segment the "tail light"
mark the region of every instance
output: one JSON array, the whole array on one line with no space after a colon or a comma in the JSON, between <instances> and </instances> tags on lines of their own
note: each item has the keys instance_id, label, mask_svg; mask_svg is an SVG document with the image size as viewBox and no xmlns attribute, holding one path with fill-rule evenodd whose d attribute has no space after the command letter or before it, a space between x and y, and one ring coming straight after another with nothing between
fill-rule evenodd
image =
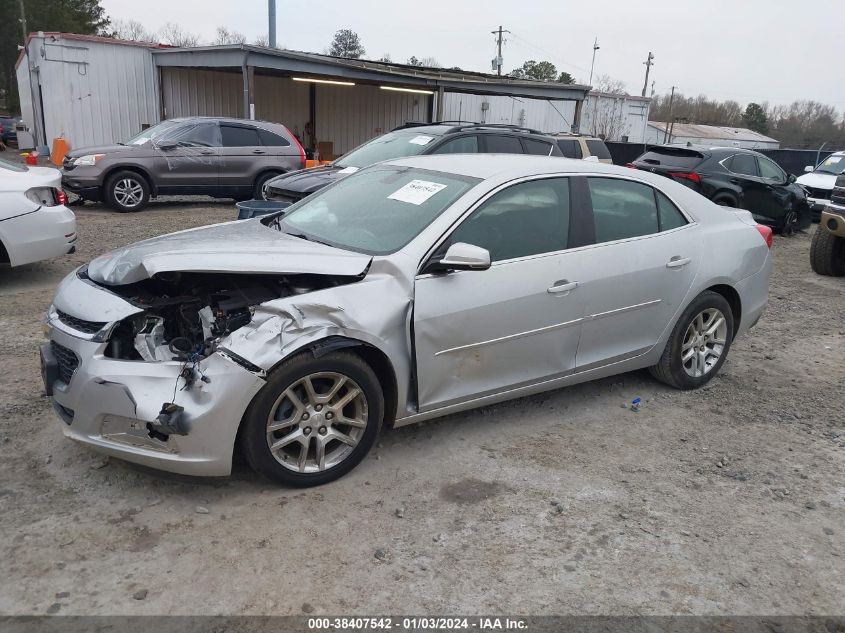
<instances>
[{"instance_id":1,"label":"tail light","mask_svg":"<svg viewBox=\"0 0 845 633\"><path fill-rule=\"evenodd\" d=\"M695 172L669 172L669 175L678 178L688 180L697 184L700 184L701 180L700 176Z\"/></svg>"},{"instance_id":2,"label":"tail light","mask_svg":"<svg viewBox=\"0 0 845 633\"><path fill-rule=\"evenodd\" d=\"M67 205L67 196L65 192L61 189L56 188L58 189L54 189L54 193L56 201L58 205Z\"/></svg>"},{"instance_id":3,"label":"tail light","mask_svg":"<svg viewBox=\"0 0 845 633\"><path fill-rule=\"evenodd\" d=\"M638 167L633 163L626 163L624 166L628 168L634 169L638 169Z\"/></svg>"},{"instance_id":4,"label":"tail light","mask_svg":"<svg viewBox=\"0 0 845 633\"><path fill-rule=\"evenodd\" d=\"M300 157L300 169L305 169L306 165L306 154L304 149L302 145L296 137L288 130L288 132L296 144L298 148Z\"/></svg>"},{"instance_id":5,"label":"tail light","mask_svg":"<svg viewBox=\"0 0 845 633\"><path fill-rule=\"evenodd\" d=\"M757 224L755 227L760 234L764 240L768 248L771 249L773 241L773 232L771 228L763 225Z\"/></svg>"}]
</instances>

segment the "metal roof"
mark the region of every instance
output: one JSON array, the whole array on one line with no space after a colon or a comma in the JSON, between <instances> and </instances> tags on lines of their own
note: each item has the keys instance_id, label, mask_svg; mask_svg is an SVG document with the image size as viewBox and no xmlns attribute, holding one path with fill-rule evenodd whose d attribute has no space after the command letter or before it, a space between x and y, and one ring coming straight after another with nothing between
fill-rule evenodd
<instances>
[{"instance_id":1,"label":"metal roof","mask_svg":"<svg viewBox=\"0 0 845 633\"><path fill-rule=\"evenodd\" d=\"M688 138L720 140L779 143L777 140L746 128L741 128L695 124L675 123L672 127L672 138ZM664 132L670 124L665 122L649 121L648 125Z\"/></svg>"},{"instance_id":2,"label":"metal roof","mask_svg":"<svg viewBox=\"0 0 845 633\"><path fill-rule=\"evenodd\" d=\"M242 44L162 49L152 51L156 65L163 67L241 68L245 65L270 71L314 77L338 78L349 81L359 81L436 90L440 88L456 92L471 92L476 94L505 95L564 100L583 100L589 90L588 86L518 79L478 72L411 66L402 64L343 58L304 52Z\"/></svg>"}]
</instances>

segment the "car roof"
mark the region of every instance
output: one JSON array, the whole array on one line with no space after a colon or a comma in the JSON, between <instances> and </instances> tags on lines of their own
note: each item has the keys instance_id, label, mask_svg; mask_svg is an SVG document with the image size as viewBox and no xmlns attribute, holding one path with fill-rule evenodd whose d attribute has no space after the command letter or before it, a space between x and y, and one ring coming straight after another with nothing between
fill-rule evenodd
<instances>
[{"instance_id":1,"label":"car roof","mask_svg":"<svg viewBox=\"0 0 845 633\"><path fill-rule=\"evenodd\" d=\"M261 120L256 120L230 117L208 116L190 116L186 117L176 117L166 120L174 122L203 121L215 121L225 123L247 124L252 125L269 125L283 127L285 126L281 123Z\"/></svg>"},{"instance_id":2,"label":"car roof","mask_svg":"<svg viewBox=\"0 0 845 633\"><path fill-rule=\"evenodd\" d=\"M649 146L647 151L651 151L658 150L663 148L675 150L680 149L686 149L699 152L706 155L725 154L748 154L764 156L762 153L750 149L730 146L714 146L699 144L682 143L684 144L665 144Z\"/></svg>"},{"instance_id":3,"label":"car roof","mask_svg":"<svg viewBox=\"0 0 845 633\"><path fill-rule=\"evenodd\" d=\"M597 137L589 135L581 134L574 134L563 132L559 132L550 134L551 137L557 140L574 139L595 140L604 142L603 140Z\"/></svg>"},{"instance_id":4,"label":"car roof","mask_svg":"<svg viewBox=\"0 0 845 633\"><path fill-rule=\"evenodd\" d=\"M534 135L549 138L549 134L541 131L516 125L503 124L478 123L463 121L445 121L428 124L424 123L408 122L391 130L393 132L421 133L425 134L442 135L469 131L488 134L493 133L511 133L524 136Z\"/></svg>"},{"instance_id":5,"label":"car roof","mask_svg":"<svg viewBox=\"0 0 845 633\"><path fill-rule=\"evenodd\" d=\"M512 154L434 154L400 158L380 163L408 167L412 167L454 174L474 178L485 179L500 175L507 175L516 178L538 174L556 173L567 174L590 173L602 173L631 176L631 169L597 162L558 157Z\"/></svg>"}]
</instances>

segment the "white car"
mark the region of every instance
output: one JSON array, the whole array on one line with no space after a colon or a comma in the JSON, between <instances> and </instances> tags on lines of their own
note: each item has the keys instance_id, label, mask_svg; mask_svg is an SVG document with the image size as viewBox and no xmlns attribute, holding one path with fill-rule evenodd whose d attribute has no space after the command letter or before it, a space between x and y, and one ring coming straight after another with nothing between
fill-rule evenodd
<instances>
[{"instance_id":1,"label":"white car","mask_svg":"<svg viewBox=\"0 0 845 633\"><path fill-rule=\"evenodd\" d=\"M66 198L61 186L61 173L56 169L44 167L30 167L0 159L0 264L10 264L14 267L74 252L77 237L75 215L65 206Z\"/></svg>"},{"instance_id":2,"label":"white car","mask_svg":"<svg viewBox=\"0 0 845 633\"><path fill-rule=\"evenodd\" d=\"M805 166L805 174L799 177L796 182L804 187L808 192L808 204L810 205L814 220L818 220L821 212L829 203L834 184L838 176L845 171L845 151L839 151L830 155L816 167Z\"/></svg>"}]
</instances>

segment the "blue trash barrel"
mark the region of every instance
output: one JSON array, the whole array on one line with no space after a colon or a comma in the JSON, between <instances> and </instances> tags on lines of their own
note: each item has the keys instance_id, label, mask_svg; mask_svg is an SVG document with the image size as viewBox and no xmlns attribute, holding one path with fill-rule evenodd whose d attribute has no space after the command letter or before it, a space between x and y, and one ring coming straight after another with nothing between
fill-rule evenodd
<instances>
[{"instance_id":1,"label":"blue trash barrel","mask_svg":"<svg viewBox=\"0 0 845 633\"><path fill-rule=\"evenodd\" d=\"M258 200L253 200L244 201L235 203L238 210L238 219L243 220L275 213L284 209L292 204L289 202Z\"/></svg>"}]
</instances>

